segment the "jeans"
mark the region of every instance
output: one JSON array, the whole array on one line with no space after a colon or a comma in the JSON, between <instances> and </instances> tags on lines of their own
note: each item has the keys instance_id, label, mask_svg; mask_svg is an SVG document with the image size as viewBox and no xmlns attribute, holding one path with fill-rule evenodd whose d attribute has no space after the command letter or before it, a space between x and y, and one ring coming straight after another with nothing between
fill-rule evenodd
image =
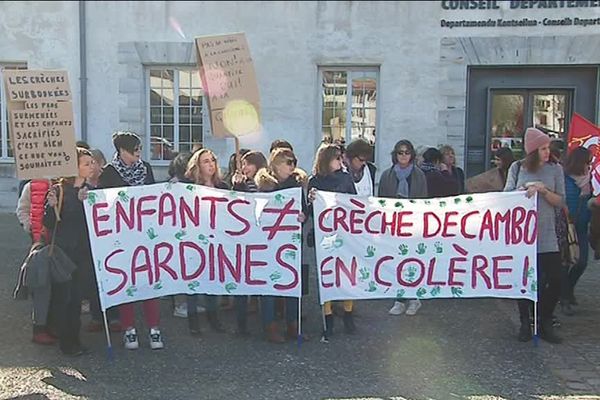
<instances>
[{"instance_id":1,"label":"jeans","mask_svg":"<svg viewBox=\"0 0 600 400\"><path fill-rule=\"evenodd\" d=\"M572 297L574 294L574 289L579 279L583 274L587 266L589 255L589 242L588 237L587 224L584 226L577 226L577 235L578 239L580 256L578 263L574 265L571 269L568 274L568 283L569 287L568 298Z\"/></svg>"},{"instance_id":2,"label":"jeans","mask_svg":"<svg viewBox=\"0 0 600 400\"><path fill-rule=\"evenodd\" d=\"M261 306L262 318L263 326L267 326L275 321L275 301L277 297L273 296L261 296ZM290 323L294 322L298 320L298 303L299 299L294 297L285 297L285 305L286 323Z\"/></svg>"},{"instance_id":3,"label":"jeans","mask_svg":"<svg viewBox=\"0 0 600 400\"><path fill-rule=\"evenodd\" d=\"M218 302L219 296L215 295L205 295L205 300L204 304L207 312L218 312ZM187 307L188 313L194 313L197 308L200 295L187 295L186 297Z\"/></svg>"},{"instance_id":4,"label":"jeans","mask_svg":"<svg viewBox=\"0 0 600 400\"><path fill-rule=\"evenodd\" d=\"M236 313L236 317L238 326L245 326L247 319L247 312L248 296L234 296L234 301ZM218 302L219 296L215 295L205 295L205 308L208 313L216 313L218 310ZM200 295L187 295L186 298L188 314L193 313L197 309L198 301Z\"/></svg>"}]
</instances>

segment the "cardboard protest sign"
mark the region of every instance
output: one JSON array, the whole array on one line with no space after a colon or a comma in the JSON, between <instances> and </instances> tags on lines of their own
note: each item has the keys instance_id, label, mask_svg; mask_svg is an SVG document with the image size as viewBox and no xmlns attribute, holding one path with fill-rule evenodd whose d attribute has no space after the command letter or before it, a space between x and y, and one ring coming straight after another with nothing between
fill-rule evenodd
<instances>
[{"instance_id":1,"label":"cardboard protest sign","mask_svg":"<svg viewBox=\"0 0 600 400\"><path fill-rule=\"evenodd\" d=\"M198 63L204 89L207 95L213 135L217 137L236 137L260 131L260 100L254 67L247 41L244 33L232 34L200 37L195 39Z\"/></svg>"},{"instance_id":2,"label":"cardboard protest sign","mask_svg":"<svg viewBox=\"0 0 600 400\"><path fill-rule=\"evenodd\" d=\"M5 70L4 74L11 138L16 164L17 176L21 179L48 178L76 176L78 174L71 92L66 71Z\"/></svg>"},{"instance_id":3,"label":"cardboard protest sign","mask_svg":"<svg viewBox=\"0 0 600 400\"><path fill-rule=\"evenodd\" d=\"M333 300L386 298L419 298L484 297L521 298L537 300L536 250L537 222L536 196L528 200L523 192L478 194L422 200L367 198L318 191L314 206L315 242L321 303Z\"/></svg>"},{"instance_id":4,"label":"cardboard protest sign","mask_svg":"<svg viewBox=\"0 0 600 400\"><path fill-rule=\"evenodd\" d=\"M504 187L504 184L502 180L502 177L498 168L494 168L472 177L466 180L466 186L467 192L472 193L478 193L493 192L502 191Z\"/></svg>"},{"instance_id":5,"label":"cardboard protest sign","mask_svg":"<svg viewBox=\"0 0 600 400\"><path fill-rule=\"evenodd\" d=\"M102 309L119 304L181 293L196 294L301 296L301 225L297 220L301 207L301 188L296 188L270 193L240 193L181 183L165 183L153 185L90 191L85 208Z\"/></svg>"}]
</instances>

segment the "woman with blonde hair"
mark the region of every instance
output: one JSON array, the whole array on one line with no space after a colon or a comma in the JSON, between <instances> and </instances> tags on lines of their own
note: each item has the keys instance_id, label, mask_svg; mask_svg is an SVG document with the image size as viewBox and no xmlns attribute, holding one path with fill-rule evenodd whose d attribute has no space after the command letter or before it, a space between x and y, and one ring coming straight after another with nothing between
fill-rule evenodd
<instances>
[{"instance_id":1,"label":"woman with blonde hair","mask_svg":"<svg viewBox=\"0 0 600 400\"><path fill-rule=\"evenodd\" d=\"M465 193L465 173L461 168L456 166L456 158L455 151L452 146L448 145L442 145L439 150L442 154L442 161L448 168L449 175L455 178L458 183L458 194Z\"/></svg>"},{"instance_id":2,"label":"woman with blonde hair","mask_svg":"<svg viewBox=\"0 0 600 400\"><path fill-rule=\"evenodd\" d=\"M180 182L185 183L192 183L218 189L228 189L228 186L222 181L220 172L217 161L216 155L209 148L203 148L192 155L187 165L187 169L185 173L185 179ZM209 324L214 331L221 333L226 332L218 318L217 310L218 308L218 296L206 295L206 315ZM187 311L189 330L192 335L199 335L201 334L197 304L198 295L187 295Z\"/></svg>"},{"instance_id":3,"label":"woman with blonde hair","mask_svg":"<svg viewBox=\"0 0 600 400\"><path fill-rule=\"evenodd\" d=\"M308 187L310 195L309 200L314 199L314 190L351 194L356 194L356 189L351 175L342 169L343 156L342 151L339 145L329 144L324 144L319 147L315 159L313 170L313 174L309 180ZM328 341L333 334L334 318L331 301L324 304L325 324L326 326L322 338L323 341ZM354 333L356 329L353 318L353 301L348 300L344 302L344 315L343 319L345 331L350 334Z\"/></svg>"},{"instance_id":4,"label":"woman with blonde hair","mask_svg":"<svg viewBox=\"0 0 600 400\"><path fill-rule=\"evenodd\" d=\"M307 178L306 173L297 167L297 160L292 150L283 147L273 149L270 155L267 167L259 170L256 175L255 180L256 185L259 192L271 192L279 190L297 187L306 188ZM275 343L283 343L285 340L280 333L275 318L275 296L261 296L261 304L263 324L267 341ZM294 339L297 337L298 327L298 299L291 297L285 297L285 303L287 330L287 339ZM305 220L305 213L301 212L298 217L299 222L303 223Z\"/></svg>"}]
</instances>

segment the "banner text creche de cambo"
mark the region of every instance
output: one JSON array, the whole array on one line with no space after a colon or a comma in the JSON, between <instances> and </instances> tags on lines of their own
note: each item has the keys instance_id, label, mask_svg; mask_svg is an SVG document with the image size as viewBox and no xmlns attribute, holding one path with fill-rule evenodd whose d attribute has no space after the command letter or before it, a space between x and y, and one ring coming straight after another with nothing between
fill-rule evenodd
<instances>
[{"instance_id":1,"label":"banner text creche de cambo","mask_svg":"<svg viewBox=\"0 0 600 400\"><path fill-rule=\"evenodd\" d=\"M478 194L422 200L359 198L342 194L318 192L314 205L315 237L321 302L334 300L380 298L411 298L496 297L537 299L536 246L537 225L536 196L528 200L523 192Z\"/></svg>"},{"instance_id":2,"label":"banner text creche de cambo","mask_svg":"<svg viewBox=\"0 0 600 400\"><path fill-rule=\"evenodd\" d=\"M195 294L268 295L300 297L301 229L298 216L301 211L301 189L297 188L270 193L239 193L182 183L164 183L147 186L109 189L90 191L85 207L91 245L103 310L114 305L179 293Z\"/></svg>"}]
</instances>

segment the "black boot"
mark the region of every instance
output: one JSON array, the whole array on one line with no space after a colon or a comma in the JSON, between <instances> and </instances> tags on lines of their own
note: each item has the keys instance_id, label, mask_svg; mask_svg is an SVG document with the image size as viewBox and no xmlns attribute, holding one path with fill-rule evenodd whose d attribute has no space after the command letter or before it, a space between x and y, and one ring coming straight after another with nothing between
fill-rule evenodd
<instances>
[{"instance_id":1,"label":"black boot","mask_svg":"<svg viewBox=\"0 0 600 400\"><path fill-rule=\"evenodd\" d=\"M353 316L352 311L346 311L344 314L343 319L345 331L348 334L354 334L356 331L356 327L353 320Z\"/></svg>"},{"instance_id":2,"label":"black boot","mask_svg":"<svg viewBox=\"0 0 600 400\"><path fill-rule=\"evenodd\" d=\"M556 334L554 329L552 319L548 319L541 322L540 333L540 338L550 343L557 344L562 343L562 339Z\"/></svg>"},{"instance_id":3,"label":"black boot","mask_svg":"<svg viewBox=\"0 0 600 400\"><path fill-rule=\"evenodd\" d=\"M207 319L212 329L216 332L221 333L225 332L225 330L218 318L217 313L216 311L207 311Z\"/></svg>"},{"instance_id":4,"label":"black boot","mask_svg":"<svg viewBox=\"0 0 600 400\"><path fill-rule=\"evenodd\" d=\"M531 340L532 338L531 327L529 321L523 322L525 321L521 321L521 323L518 336L518 340L521 342L527 342Z\"/></svg>"},{"instance_id":5,"label":"black boot","mask_svg":"<svg viewBox=\"0 0 600 400\"><path fill-rule=\"evenodd\" d=\"M575 315L575 311L573 309L569 300L561 300L560 304L562 313L567 316L571 316Z\"/></svg>"},{"instance_id":6,"label":"black boot","mask_svg":"<svg viewBox=\"0 0 600 400\"><path fill-rule=\"evenodd\" d=\"M188 313L188 323L190 335L197 336L201 335L199 316L197 313Z\"/></svg>"},{"instance_id":7,"label":"black boot","mask_svg":"<svg viewBox=\"0 0 600 400\"><path fill-rule=\"evenodd\" d=\"M325 318L326 329L323 332L322 338L321 341L324 342L328 342L331 337L332 335L333 337L334 322L334 318L333 314L331 315L326 315Z\"/></svg>"},{"instance_id":8,"label":"black boot","mask_svg":"<svg viewBox=\"0 0 600 400\"><path fill-rule=\"evenodd\" d=\"M238 318L237 321L237 331L236 333L240 336L245 337L250 336L250 334L247 328L247 319L245 318Z\"/></svg>"}]
</instances>

